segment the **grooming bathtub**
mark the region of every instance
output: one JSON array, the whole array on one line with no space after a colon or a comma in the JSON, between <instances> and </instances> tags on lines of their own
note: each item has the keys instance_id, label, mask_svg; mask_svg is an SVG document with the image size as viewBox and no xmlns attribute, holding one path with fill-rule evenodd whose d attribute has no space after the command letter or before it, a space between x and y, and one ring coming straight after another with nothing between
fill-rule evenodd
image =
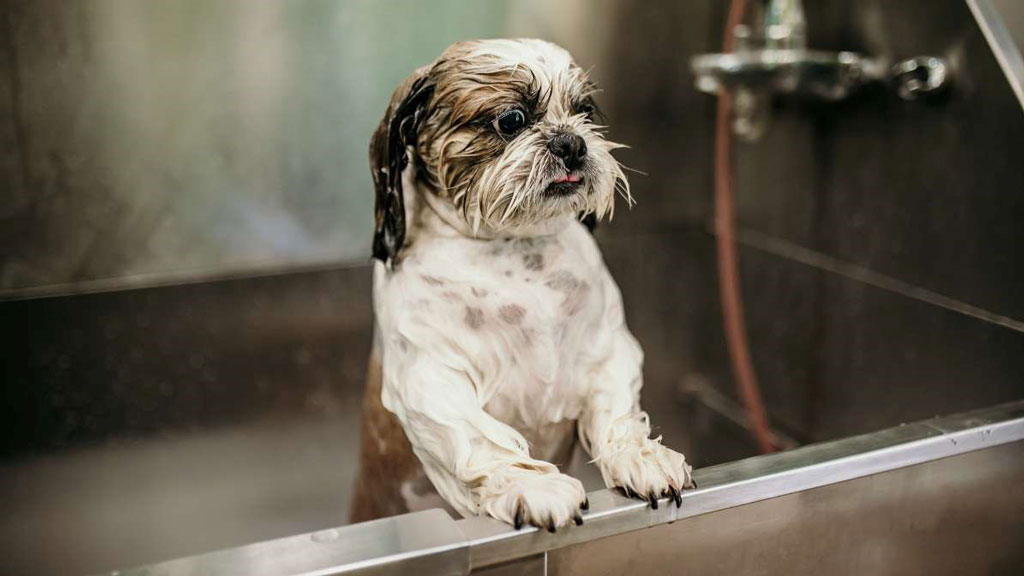
<instances>
[{"instance_id":1,"label":"grooming bathtub","mask_svg":"<svg viewBox=\"0 0 1024 576\"><path fill-rule=\"evenodd\" d=\"M590 493L591 508L583 526L559 530L555 535L529 527L518 532L499 522L484 518L455 520L437 509L234 548L119 572L135 576L331 574L414 574L424 576L467 574L735 574L787 573L870 574L1012 574L1024 565L1024 458L1024 402L1015 402L981 410L917 422L872 433L697 470L698 490L685 494L680 509L663 501L657 510L608 489Z\"/></svg>"}]
</instances>

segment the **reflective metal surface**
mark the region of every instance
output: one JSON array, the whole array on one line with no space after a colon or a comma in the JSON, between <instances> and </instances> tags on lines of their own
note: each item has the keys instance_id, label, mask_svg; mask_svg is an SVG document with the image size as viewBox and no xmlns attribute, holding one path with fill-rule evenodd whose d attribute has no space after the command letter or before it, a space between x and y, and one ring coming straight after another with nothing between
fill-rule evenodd
<instances>
[{"instance_id":1,"label":"reflective metal surface","mask_svg":"<svg viewBox=\"0 0 1024 576\"><path fill-rule=\"evenodd\" d=\"M738 88L775 93L791 93L831 100L838 100L848 97L854 89L865 83L891 80L903 100L913 100L923 95L937 93L949 88L950 81L948 65L943 59L930 56L921 56L898 62L888 70L884 62L871 59L852 52L826 52L801 49L789 50L761 50L722 54L710 54L693 57L691 67L696 77L696 87L703 92L713 94L723 89L734 90Z\"/></svg>"},{"instance_id":2,"label":"reflective metal surface","mask_svg":"<svg viewBox=\"0 0 1024 576\"><path fill-rule=\"evenodd\" d=\"M1024 59L1021 54L1020 42L1024 41L1024 30L1017 30L1018 37L1016 41L1006 24L1005 19L1011 11L1024 12L1019 6L1004 1L1000 7L990 0L966 0L969 7L990 46L992 51L1022 107L1024 109Z\"/></svg>"},{"instance_id":3,"label":"reflective metal surface","mask_svg":"<svg viewBox=\"0 0 1024 576\"><path fill-rule=\"evenodd\" d=\"M905 467L958 454L1024 440L1024 401L988 410L913 424L870 434L698 470L694 476L700 489L685 494L681 508L667 505L667 500L656 510L649 509L645 503L631 499L616 491L604 490L590 495L591 509L584 517L584 524L580 529L561 531L552 536L533 527L518 533L502 523L483 518L464 519L458 522L459 528L470 538L473 567L484 566L535 553L611 536L746 504Z\"/></svg>"},{"instance_id":4,"label":"reflective metal surface","mask_svg":"<svg viewBox=\"0 0 1024 576\"><path fill-rule=\"evenodd\" d=\"M711 576L738 576L775 574L884 575L1018 575L1024 565L1024 517L1024 491L1017 489L1024 480L1024 443L1017 442L744 505L645 530L549 552L548 575L618 576L624 574L697 574Z\"/></svg>"},{"instance_id":5,"label":"reflective metal surface","mask_svg":"<svg viewBox=\"0 0 1024 576\"><path fill-rule=\"evenodd\" d=\"M835 438L912 419L955 411L940 405L956 404L966 409L1024 396L1024 303L1019 288L1024 280L1024 255L1013 247L1024 241L1024 196L1009 191L1024 189L1024 169L1017 150L1024 149L1024 112L964 0L838 1L805 2L809 46L833 50L853 50L894 61L915 53L942 56L954 72L955 86L941 97L908 103L883 86L866 86L858 95L837 103L800 102L782 98L772 110L772 124L757 144L737 144L734 173L744 298L752 352L772 422L802 442ZM733 383L712 347L696 356L693 369L729 395ZM721 339L707 332L717 324L717 299L704 300L711 311L693 332L695 337ZM659 167L654 185L670 186L680 172L669 165ZM691 285L716 272L710 266L681 284ZM707 230L708 208L699 226Z\"/></svg>"},{"instance_id":6,"label":"reflective metal surface","mask_svg":"<svg viewBox=\"0 0 1024 576\"><path fill-rule=\"evenodd\" d=\"M929 56L912 58L898 63L893 66L891 73L893 80L896 85L899 96L905 100L914 100L920 97L932 94L936 94L948 89L949 81L949 73L947 63L941 59Z\"/></svg>"},{"instance_id":7,"label":"reflective metal surface","mask_svg":"<svg viewBox=\"0 0 1024 576\"><path fill-rule=\"evenodd\" d=\"M464 574L468 554L465 542L449 516L441 510L430 510L287 538L121 572L120 576L209 576L235 574L254 576L314 575L323 576L340 574L406 575L414 572L423 576L446 576Z\"/></svg>"},{"instance_id":8,"label":"reflective metal surface","mask_svg":"<svg viewBox=\"0 0 1024 576\"><path fill-rule=\"evenodd\" d=\"M764 90L774 93L795 93L818 97L829 100L837 100L847 97L851 91L863 83L880 80L886 77L884 65L852 52L840 52L836 53L798 49L794 50L762 50L723 54L712 54L697 56L692 61L692 69L697 78L696 83L698 89L707 93L716 93L721 89L747 88L753 90Z\"/></svg>"},{"instance_id":9,"label":"reflective metal surface","mask_svg":"<svg viewBox=\"0 0 1024 576\"><path fill-rule=\"evenodd\" d=\"M986 489L1017 493L1004 502L1006 512L992 519L1009 530L980 549L994 552L988 565L977 549L963 550L960 558L998 568L998 562L1021 553L1007 544L1024 534L1024 518L1020 517L1021 494L1011 489L1024 477L1024 401L965 414L930 420L875 433L703 469L695 473L700 489L685 494L680 509L670 505L666 498L656 511L615 491L603 490L590 494L591 509L584 515L584 525L550 534L532 527L517 531L503 523L483 517L455 521L440 511L414 514L200 556L132 570L126 574L175 576L189 574L292 574L393 573L401 567L423 576L467 573L494 566L497 573L536 573L540 554L548 553L549 573L620 574L626 564L644 563L654 573L690 558L676 546L668 546L662 532L685 535L690 524L673 522L694 517L711 518L727 510L730 517L747 510L755 516L726 522L755 526L761 513L744 505L767 502L775 510L784 496L811 493L796 500L821 501L808 506L816 522L836 521L859 510L844 500L852 487L864 515L877 514L895 501L913 496L922 508L899 509L900 514L919 513L924 524L914 530L922 537L944 537L936 531L957 530L960 514L982 512L974 506L951 508L942 503L951 497L944 487L977 484ZM918 466L937 464L942 470L938 484L916 477ZM904 526L875 525L879 538L893 540L903 536ZM758 569L794 561L785 555L762 557ZM884 559L878 566L893 573L901 564ZM869 478L871 488L865 491L848 481ZM662 551L637 553L646 541ZM851 553L832 552L837 558L865 553L856 546ZM790 525L800 524L791 512L781 517ZM632 550L623 556L594 550ZM974 504L991 509L992 496ZM931 518L944 515L947 524L934 524ZM838 497L814 490L828 486ZM998 466L962 463L1003 463ZM815 549L814 554L827 555L825 550ZM968 542L978 547L976 536Z\"/></svg>"},{"instance_id":10,"label":"reflective metal surface","mask_svg":"<svg viewBox=\"0 0 1024 576\"><path fill-rule=\"evenodd\" d=\"M949 88L949 69L944 59L933 56L921 56L902 61L890 67L884 57L865 56L851 51L832 52L807 49L807 27L802 0L771 0L766 3L747 1L746 10L748 24L739 24L726 33L734 36L732 52L699 55L691 58L691 68L696 78L696 88L706 93L717 94L723 90L734 93L733 128L737 135L749 141L757 141L767 127L770 97L776 94L788 94L834 101L844 99L864 84L883 81L894 85L899 96L905 100L915 100L923 95L939 93Z\"/></svg>"}]
</instances>

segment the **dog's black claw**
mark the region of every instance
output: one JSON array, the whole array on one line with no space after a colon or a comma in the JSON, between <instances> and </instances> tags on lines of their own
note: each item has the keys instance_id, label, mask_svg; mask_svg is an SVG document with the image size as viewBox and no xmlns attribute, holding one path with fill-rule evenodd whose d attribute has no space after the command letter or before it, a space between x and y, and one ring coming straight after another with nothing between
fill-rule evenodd
<instances>
[{"instance_id":1,"label":"dog's black claw","mask_svg":"<svg viewBox=\"0 0 1024 576\"><path fill-rule=\"evenodd\" d=\"M631 498L639 498L639 494L636 493L632 488L628 487L625 488L627 495Z\"/></svg>"},{"instance_id":2,"label":"dog's black claw","mask_svg":"<svg viewBox=\"0 0 1024 576\"><path fill-rule=\"evenodd\" d=\"M555 533L556 529L555 524L552 518L549 518L547 526L547 530L551 533Z\"/></svg>"},{"instance_id":3,"label":"dog's black claw","mask_svg":"<svg viewBox=\"0 0 1024 576\"><path fill-rule=\"evenodd\" d=\"M520 530L523 525L523 515L524 513L522 504L520 502L517 507L514 519L514 526L516 530Z\"/></svg>"},{"instance_id":4,"label":"dog's black claw","mask_svg":"<svg viewBox=\"0 0 1024 576\"><path fill-rule=\"evenodd\" d=\"M579 526L583 524L583 520L581 515L577 512L576 512L573 519L575 524Z\"/></svg>"},{"instance_id":5,"label":"dog's black claw","mask_svg":"<svg viewBox=\"0 0 1024 576\"><path fill-rule=\"evenodd\" d=\"M649 503L652 509L657 510L658 508L658 498L655 492L651 491L648 496Z\"/></svg>"},{"instance_id":6,"label":"dog's black claw","mask_svg":"<svg viewBox=\"0 0 1024 576\"><path fill-rule=\"evenodd\" d=\"M691 478L690 483L690 488L693 489L697 489L698 487L697 481Z\"/></svg>"},{"instance_id":7,"label":"dog's black claw","mask_svg":"<svg viewBox=\"0 0 1024 576\"><path fill-rule=\"evenodd\" d=\"M678 509L679 508L681 507L681 492L674 488L672 489L673 493L673 498Z\"/></svg>"},{"instance_id":8,"label":"dog's black claw","mask_svg":"<svg viewBox=\"0 0 1024 576\"><path fill-rule=\"evenodd\" d=\"M580 506L581 509L585 511L590 509L589 508L589 500L587 497Z\"/></svg>"}]
</instances>

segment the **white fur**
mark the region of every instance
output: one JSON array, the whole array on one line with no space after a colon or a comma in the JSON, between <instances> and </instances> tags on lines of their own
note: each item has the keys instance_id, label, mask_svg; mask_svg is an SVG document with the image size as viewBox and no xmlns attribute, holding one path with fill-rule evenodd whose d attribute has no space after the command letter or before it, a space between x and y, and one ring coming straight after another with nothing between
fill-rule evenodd
<instances>
[{"instance_id":1,"label":"white fur","mask_svg":"<svg viewBox=\"0 0 1024 576\"><path fill-rule=\"evenodd\" d=\"M572 206L539 219L526 218L508 228L485 227L447 200L416 188L411 165L404 177L411 234L397 266L377 263L374 272L374 302L383 378L382 403L398 417L429 478L441 495L462 515L486 514L511 523L522 505L526 523L563 525L571 523L586 495L580 482L543 459L564 443L575 422L584 446L601 469L606 485L626 487L644 496L691 486L690 469L683 457L651 438L646 414L639 408L643 352L625 325L621 296L591 235L576 221ZM487 50L541 70L568 67L567 55L544 44L526 46L499 41ZM611 156L594 141L600 169L612 175ZM609 178L592 194L614 197L614 182ZM538 54L550 59L539 63Z\"/></svg>"},{"instance_id":2,"label":"white fur","mask_svg":"<svg viewBox=\"0 0 1024 576\"><path fill-rule=\"evenodd\" d=\"M561 442L565 421L577 420L582 441L601 469L606 485L627 487L642 495L690 486L690 470L683 457L649 438L650 428L639 406L642 351L624 324L621 297L589 233L569 217L560 231L543 237L480 240L447 233L439 218L426 228L394 271L378 263L375 270L375 302L384 374L383 405L397 415L435 488L463 515L487 514L512 523L519 498L524 502L528 522L567 524L586 495L581 484L532 454L542 455ZM527 269L540 255L544 270Z\"/></svg>"}]
</instances>

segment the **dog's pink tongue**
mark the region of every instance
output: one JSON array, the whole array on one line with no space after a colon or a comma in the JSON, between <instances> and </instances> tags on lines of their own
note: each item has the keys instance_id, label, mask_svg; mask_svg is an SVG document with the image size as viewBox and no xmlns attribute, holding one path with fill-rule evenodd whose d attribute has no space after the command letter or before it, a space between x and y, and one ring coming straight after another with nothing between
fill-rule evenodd
<instances>
[{"instance_id":1,"label":"dog's pink tongue","mask_svg":"<svg viewBox=\"0 0 1024 576\"><path fill-rule=\"evenodd\" d=\"M575 183L580 181L580 177L578 175L570 174L565 176L554 179L553 182L558 183L571 182Z\"/></svg>"}]
</instances>

